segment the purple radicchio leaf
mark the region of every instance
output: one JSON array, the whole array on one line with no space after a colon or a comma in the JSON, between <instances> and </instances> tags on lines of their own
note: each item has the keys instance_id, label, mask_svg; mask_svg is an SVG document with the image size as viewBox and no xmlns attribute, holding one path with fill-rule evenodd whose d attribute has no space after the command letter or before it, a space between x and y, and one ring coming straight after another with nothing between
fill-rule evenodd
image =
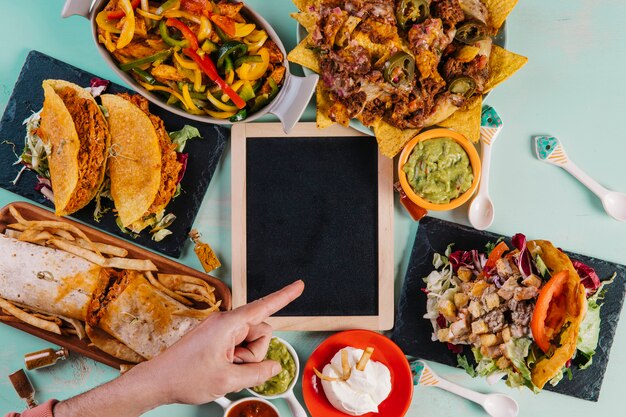
<instances>
[{"instance_id":1,"label":"purple radicchio leaf","mask_svg":"<svg viewBox=\"0 0 626 417\"><path fill-rule=\"evenodd\" d=\"M188 157L188 153L178 153L177 151L177 160L182 166L178 176L177 183L176 182L177 186L182 180L184 176L187 167Z\"/></svg>"},{"instance_id":2,"label":"purple radicchio leaf","mask_svg":"<svg viewBox=\"0 0 626 417\"><path fill-rule=\"evenodd\" d=\"M524 279L528 277L532 274L532 268L531 263L530 254L527 249L526 242L526 238L524 234L518 233L512 237L512 242L515 247L519 250L518 261L517 265Z\"/></svg>"},{"instance_id":3,"label":"purple radicchio leaf","mask_svg":"<svg viewBox=\"0 0 626 417\"><path fill-rule=\"evenodd\" d=\"M460 250L451 253L448 258L452 267L454 272L457 272L459 267L463 266L478 273L480 273L484 264L483 259L485 255L479 254L477 250L465 251Z\"/></svg>"},{"instance_id":4,"label":"purple radicchio leaf","mask_svg":"<svg viewBox=\"0 0 626 417\"><path fill-rule=\"evenodd\" d=\"M103 93L108 87L110 83L110 81L96 77L93 77L90 81L90 92L93 97L97 97Z\"/></svg>"},{"instance_id":5,"label":"purple radicchio leaf","mask_svg":"<svg viewBox=\"0 0 626 417\"><path fill-rule=\"evenodd\" d=\"M593 268L587 265L582 262L576 260L572 260L572 264L581 278L581 282L585 288L586 292L586 296L589 297L595 293L600 286L601 282L598 276Z\"/></svg>"}]
</instances>

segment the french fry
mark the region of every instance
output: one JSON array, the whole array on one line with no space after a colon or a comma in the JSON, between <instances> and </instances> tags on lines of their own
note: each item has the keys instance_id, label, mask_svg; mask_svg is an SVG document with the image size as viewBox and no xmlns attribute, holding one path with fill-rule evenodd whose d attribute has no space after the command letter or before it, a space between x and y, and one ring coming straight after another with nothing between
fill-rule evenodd
<instances>
[{"instance_id":1,"label":"french fry","mask_svg":"<svg viewBox=\"0 0 626 417\"><path fill-rule=\"evenodd\" d=\"M6 229L4 232L4 235L10 238L19 239L20 235L21 237L22 232L15 230L10 229Z\"/></svg>"},{"instance_id":2,"label":"french fry","mask_svg":"<svg viewBox=\"0 0 626 417\"><path fill-rule=\"evenodd\" d=\"M190 306L194 304L183 296L173 291L166 287L158 281L150 271L146 271L145 275L149 282L156 288L165 294L185 305Z\"/></svg>"},{"instance_id":3,"label":"french fry","mask_svg":"<svg viewBox=\"0 0 626 417\"><path fill-rule=\"evenodd\" d=\"M202 302L206 299L211 306L215 303L215 290L212 286L202 279L185 275L171 274L158 274L157 278L163 285L183 296ZM195 293L196 297L190 295Z\"/></svg>"},{"instance_id":4,"label":"french fry","mask_svg":"<svg viewBox=\"0 0 626 417\"><path fill-rule=\"evenodd\" d=\"M157 269L153 262L149 260L134 259L130 259L114 257L114 258L106 258L101 266L113 268L131 270L142 271L157 271Z\"/></svg>"},{"instance_id":5,"label":"french fry","mask_svg":"<svg viewBox=\"0 0 626 417\"><path fill-rule=\"evenodd\" d=\"M214 305L207 309L201 310L194 309L180 310L176 310L171 314L175 315L196 318L201 320L207 317L215 312L219 310L219 306L221 305L221 300Z\"/></svg>"},{"instance_id":6,"label":"french fry","mask_svg":"<svg viewBox=\"0 0 626 417\"><path fill-rule=\"evenodd\" d=\"M371 347L367 347L363 353L356 366L356 369L360 371L364 371L368 361L369 361L374 350L375 349Z\"/></svg>"},{"instance_id":7,"label":"french fry","mask_svg":"<svg viewBox=\"0 0 626 417\"><path fill-rule=\"evenodd\" d=\"M18 231L23 231L27 230L28 227L19 223L14 223L6 225L7 229L12 229Z\"/></svg>"},{"instance_id":8,"label":"french fry","mask_svg":"<svg viewBox=\"0 0 626 417\"><path fill-rule=\"evenodd\" d=\"M322 380L330 382L339 381L341 381L341 378L337 378L331 377L325 375L315 368L312 369L314 369L314 373Z\"/></svg>"},{"instance_id":9,"label":"french fry","mask_svg":"<svg viewBox=\"0 0 626 417\"><path fill-rule=\"evenodd\" d=\"M104 266L106 260L103 256L84 248L70 243L65 240L53 238L48 241L49 244L69 253L70 253L87 260L97 265Z\"/></svg>"},{"instance_id":10,"label":"french fry","mask_svg":"<svg viewBox=\"0 0 626 417\"><path fill-rule=\"evenodd\" d=\"M342 349L341 352L342 374L342 378L345 382L349 379L351 372L351 370L348 358L348 352L346 349Z\"/></svg>"},{"instance_id":11,"label":"french fry","mask_svg":"<svg viewBox=\"0 0 626 417\"><path fill-rule=\"evenodd\" d=\"M31 243L39 244L43 242L53 238L53 235L47 231L43 230L33 229L28 229L22 232L18 240Z\"/></svg>"},{"instance_id":12,"label":"french fry","mask_svg":"<svg viewBox=\"0 0 626 417\"><path fill-rule=\"evenodd\" d=\"M91 244L99 250L101 254L106 255L111 255L116 257L120 257L124 258L124 257L128 256L128 251L125 249L117 246L96 242L86 242L83 238L78 238L76 241L82 245L87 245Z\"/></svg>"},{"instance_id":13,"label":"french fry","mask_svg":"<svg viewBox=\"0 0 626 417\"><path fill-rule=\"evenodd\" d=\"M70 241L74 241L76 240L72 234L65 230L60 229L58 230L54 230L53 233L54 234L62 238Z\"/></svg>"},{"instance_id":14,"label":"french fry","mask_svg":"<svg viewBox=\"0 0 626 417\"><path fill-rule=\"evenodd\" d=\"M34 316L20 309L1 297L0 300L0 307L7 312L22 321L35 327L58 334L62 334L59 326L55 323L44 320Z\"/></svg>"}]
</instances>

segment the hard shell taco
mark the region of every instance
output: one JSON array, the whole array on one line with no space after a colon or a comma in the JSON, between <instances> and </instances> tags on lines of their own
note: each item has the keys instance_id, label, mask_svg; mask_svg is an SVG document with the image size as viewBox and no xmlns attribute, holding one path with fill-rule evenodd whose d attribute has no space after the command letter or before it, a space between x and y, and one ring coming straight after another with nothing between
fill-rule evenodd
<instances>
[{"instance_id":1,"label":"hard shell taco","mask_svg":"<svg viewBox=\"0 0 626 417\"><path fill-rule=\"evenodd\" d=\"M101 110L91 94L80 86L63 80L44 80L43 85L45 97L38 134L48 148L50 178L54 195L55 211L58 216L69 215L84 207L93 199L104 179L110 137L107 122Z\"/></svg>"}]
</instances>

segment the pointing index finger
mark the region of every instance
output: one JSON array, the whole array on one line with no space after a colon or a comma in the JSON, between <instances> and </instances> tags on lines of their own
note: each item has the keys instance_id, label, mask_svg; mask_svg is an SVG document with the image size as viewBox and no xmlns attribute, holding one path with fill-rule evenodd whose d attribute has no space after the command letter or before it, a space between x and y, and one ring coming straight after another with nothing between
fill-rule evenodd
<instances>
[{"instance_id":1,"label":"pointing index finger","mask_svg":"<svg viewBox=\"0 0 626 417\"><path fill-rule=\"evenodd\" d=\"M241 307L236 310L238 314L242 314L248 323L253 325L260 324L273 314L279 311L301 295L304 289L304 284L302 280L298 280L282 289Z\"/></svg>"}]
</instances>

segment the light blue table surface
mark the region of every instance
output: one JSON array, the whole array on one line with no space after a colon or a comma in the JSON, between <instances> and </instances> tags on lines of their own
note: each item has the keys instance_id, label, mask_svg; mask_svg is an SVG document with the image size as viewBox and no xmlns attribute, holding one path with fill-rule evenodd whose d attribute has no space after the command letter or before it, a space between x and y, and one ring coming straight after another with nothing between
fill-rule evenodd
<instances>
[{"instance_id":1,"label":"light blue table surface","mask_svg":"<svg viewBox=\"0 0 626 417\"><path fill-rule=\"evenodd\" d=\"M523 232L532 238L547 238L568 250L626 264L626 225L606 216L598 199L564 171L537 161L532 154L531 135L552 134L563 140L570 158L606 187L626 192L626 70L626 3L622 0L521 0L507 22L508 49L529 57L529 62L521 71L490 94L487 103L495 107L504 120L505 127L494 148L490 188L496 208L496 218L490 230L507 235ZM87 20L76 16L63 20L59 15L64 1L2 0L0 4L0 111L4 109L27 53L35 49L116 82L121 82L107 66L95 49ZM493 387L478 379L472 379L461 370L434 364L433 368L450 380L478 390L506 392L519 402L522 416L558 416L623 415L624 387L623 379L626 374L626 322L622 313L599 402L594 403L546 392L536 395L524 390L512 390L500 383ZM230 283L231 234L230 229L230 151L228 147L205 197L195 225L220 256L224 265L215 274ZM118 374L110 368L74 354L70 360L55 367L30 373L41 401L51 398L66 398L114 378ZM23 366L23 353L47 347L48 343L6 326L0 326L0 414L24 408L8 382L7 375ZM408 416L486 416L478 406L434 388L417 387ZM395 274L397 299L417 228L396 200L395 219ZM289 50L295 45L296 23L287 15L296 9L289 0L249 1L274 26ZM281 332L280 336L293 343L303 363L328 333ZM172 406L151 411L149 416L221 416L220 407L211 404L200 407ZM448 213L431 213L437 217L467 224L465 206ZM188 245L180 261L193 267L201 268ZM0 206L22 198L0 189ZM302 120L314 120L314 108L312 103ZM290 414L281 399L277 403L286 416ZM21 140L21 132L16 137L0 139ZM299 384L296 395L301 399Z\"/></svg>"}]
</instances>

